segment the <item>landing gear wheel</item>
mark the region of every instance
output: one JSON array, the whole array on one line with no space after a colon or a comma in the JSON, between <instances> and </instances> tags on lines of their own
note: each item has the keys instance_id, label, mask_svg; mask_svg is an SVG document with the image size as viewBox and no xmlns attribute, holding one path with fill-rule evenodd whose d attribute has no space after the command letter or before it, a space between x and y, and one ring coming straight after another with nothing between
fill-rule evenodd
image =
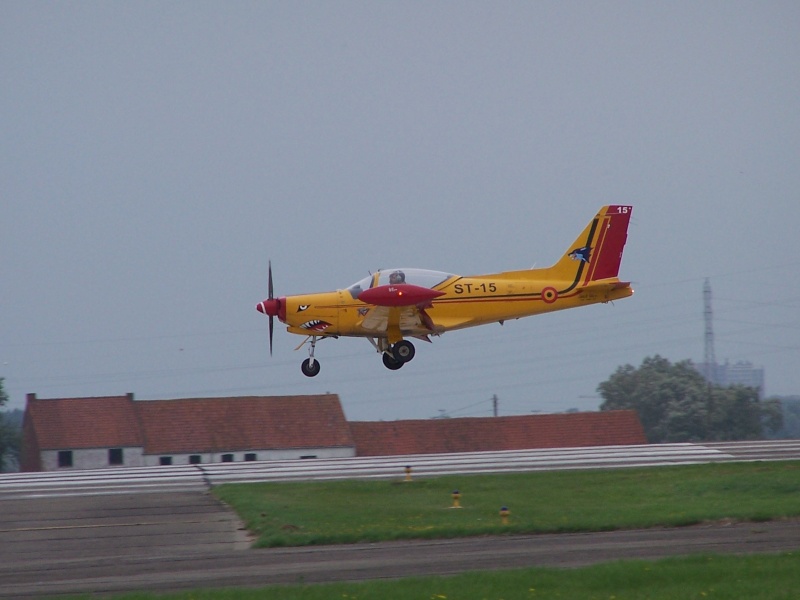
<instances>
[{"instance_id":1,"label":"landing gear wheel","mask_svg":"<svg viewBox=\"0 0 800 600\"><path fill-rule=\"evenodd\" d=\"M313 377L317 375L320 371L321 367L319 361L314 360L313 365L310 358L304 360L301 366L302 373L308 377Z\"/></svg>"},{"instance_id":2,"label":"landing gear wheel","mask_svg":"<svg viewBox=\"0 0 800 600\"><path fill-rule=\"evenodd\" d=\"M401 340L394 344L392 348L392 353L395 360L404 363L411 361L415 355L415 349L412 343L406 340Z\"/></svg>"},{"instance_id":3,"label":"landing gear wheel","mask_svg":"<svg viewBox=\"0 0 800 600\"><path fill-rule=\"evenodd\" d=\"M404 362L396 360L393 356L386 352L384 352L382 356L383 363L388 369L393 370L398 370L403 366Z\"/></svg>"}]
</instances>

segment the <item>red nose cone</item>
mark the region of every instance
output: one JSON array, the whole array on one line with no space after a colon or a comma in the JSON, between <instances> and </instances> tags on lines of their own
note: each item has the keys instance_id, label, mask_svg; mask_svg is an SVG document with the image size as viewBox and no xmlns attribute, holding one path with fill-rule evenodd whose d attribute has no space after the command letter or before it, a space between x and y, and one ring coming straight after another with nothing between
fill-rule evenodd
<instances>
[{"instance_id":1,"label":"red nose cone","mask_svg":"<svg viewBox=\"0 0 800 600\"><path fill-rule=\"evenodd\" d=\"M278 316L280 309L280 299L267 299L257 304L256 308L260 312L269 316L273 317Z\"/></svg>"}]
</instances>

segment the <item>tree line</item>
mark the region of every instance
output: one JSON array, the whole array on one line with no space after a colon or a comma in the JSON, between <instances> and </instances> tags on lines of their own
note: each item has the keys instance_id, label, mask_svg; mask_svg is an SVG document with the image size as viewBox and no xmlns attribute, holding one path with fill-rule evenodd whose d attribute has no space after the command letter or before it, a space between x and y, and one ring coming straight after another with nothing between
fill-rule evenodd
<instances>
[{"instance_id":1,"label":"tree line","mask_svg":"<svg viewBox=\"0 0 800 600\"><path fill-rule=\"evenodd\" d=\"M13 411L13 413L4 413L0 411L0 472L5 472L6 470L15 469L18 464L19 453L21 444L21 411ZM0 378L0 409L8 403L8 397L4 389L4 378Z\"/></svg>"},{"instance_id":2,"label":"tree line","mask_svg":"<svg viewBox=\"0 0 800 600\"><path fill-rule=\"evenodd\" d=\"M599 384L598 391L603 399L600 410L632 409L637 411L649 443L661 443L746 440L763 439L781 428L783 421L781 401L775 398L760 400L758 389L744 386L726 387L710 384L689 360L673 363L658 355L645 358L639 368L628 365L620 366L609 379Z\"/></svg>"}]
</instances>

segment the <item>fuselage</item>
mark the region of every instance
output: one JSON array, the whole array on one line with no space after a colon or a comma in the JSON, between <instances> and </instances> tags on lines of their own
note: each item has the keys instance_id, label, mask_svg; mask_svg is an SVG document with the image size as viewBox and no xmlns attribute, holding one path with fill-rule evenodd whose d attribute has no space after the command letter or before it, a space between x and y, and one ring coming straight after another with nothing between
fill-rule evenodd
<instances>
[{"instance_id":1,"label":"fuselage","mask_svg":"<svg viewBox=\"0 0 800 600\"><path fill-rule=\"evenodd\" d=\"M518 271L476 276L460 276L441 272L418 269L391 269L377 272L349 287L335 291L291 296L280 299L285 307L285 315L279 316L292 333L323 336L392 337L391 332L394 328L403 336L420 336L513 319L627 297L633 293L628 284L621 284L616 280L604 282L561 281L536 277L537 270ZM441 292L440 296L423 305L389 309L359 301L358 296L364 290L387 284L390 274L403 272L407 282ZM420 307L430 320L419 318Z\"/></svg>"}]
</instances>

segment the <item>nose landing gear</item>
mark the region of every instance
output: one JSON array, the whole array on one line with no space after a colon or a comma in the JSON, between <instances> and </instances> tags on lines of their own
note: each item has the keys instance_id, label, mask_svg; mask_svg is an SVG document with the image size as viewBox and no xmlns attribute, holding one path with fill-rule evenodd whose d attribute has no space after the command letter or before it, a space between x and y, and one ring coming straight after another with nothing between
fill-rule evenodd
<instances>
[{"instance_id":1,"label":"nose landing gear","mask_svg":"<svg viewBox=\"0 0 800 600\"><path fill-rule=\"evenodd\" d=\"M320 363L312 358L308 358L303 361L301 368L302 373L308 377L313 377L317 375L320 371Z\"/></svg>"},{"instance_id":2,"label":"nose landing gear","mask_svg":"<svg viewBox=\"0 0 800 600\"><path fill-rule=\"evenodd\" d=\"M301 368L302 373L308 377L315 377L320 371L321 367L319 362L315 360L314 353L317 340L317 337L312 337L310 342L309 351L309 358L303 361Z\"/></svg>"}]
</instances>

